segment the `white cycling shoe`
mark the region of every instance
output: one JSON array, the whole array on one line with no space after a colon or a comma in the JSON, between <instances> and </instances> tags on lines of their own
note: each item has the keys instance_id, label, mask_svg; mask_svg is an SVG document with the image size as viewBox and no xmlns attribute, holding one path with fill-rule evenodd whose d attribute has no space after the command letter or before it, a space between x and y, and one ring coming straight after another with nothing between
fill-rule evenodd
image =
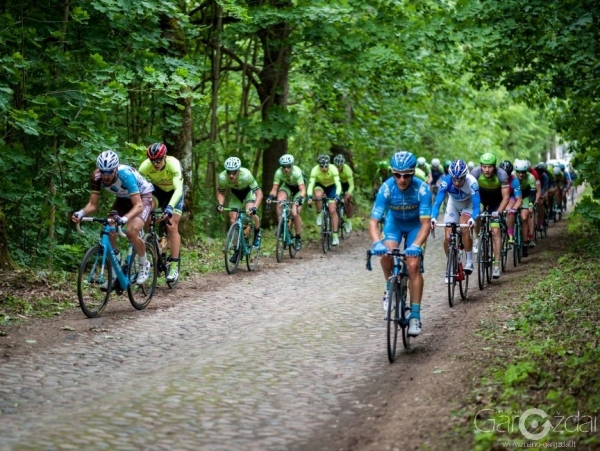
<instances>
[{"instance_id":1,"label":"white cycling shoe","mask_svg":"<svg viewBox=\"0 0 600 451\"><path fill-rule=\"evenodd\" d=\"M418 336L421 332L421 322L419 319L415 318L411 318L409 321L408 335L413 336Z\"/></svg>"},{"instance_id":2,"label":"white cycling shoe","mask_svg":"<svg viewBox=\"0 0 600 451\"><path fill-rule=\"evenodd\" d=\"M149 271L150 273L150 266L151 268L150 262L146 262L146 263L143 267L140 265L141 266L137 277L136 282L137 285L141 285L147 281L150 276Z\"/></svg>"},{"instance_id":3,"label":"white cycling shoe","mask_svg":"<svg viewBox=\"0 0 600 451\"><path fill-rule=\"evenodd\" d=\"M467 262L464 267L464 270L466 274L470 274L472 273L474 269L474 265L472 261L471 262Z\"/></svg>"},{"instance_id":4,"label":"white cycling shoe","mask_svg":"<svg viewBox=\"0 0 600 451\"><path fill-rule=\"evenodd\" d=\"M384 294L382 301L383 309L387 314L388 309L389 297L389 291L385 291Z\"/></svg>"}]
</instances>

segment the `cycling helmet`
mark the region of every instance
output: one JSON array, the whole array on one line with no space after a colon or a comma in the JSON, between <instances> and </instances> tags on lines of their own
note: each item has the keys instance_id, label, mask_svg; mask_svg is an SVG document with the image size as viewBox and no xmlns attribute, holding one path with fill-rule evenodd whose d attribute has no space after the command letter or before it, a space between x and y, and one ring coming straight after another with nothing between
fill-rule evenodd
<instances>
[{"instance_id":1,"label":"cycling helmet","mask_svg":"<svg viewBox=\"0 0 600 451\"><path fill-rule=\"evenodd\" d=\"M400 151L393 155L390 161L390 165L393 171L403 171L414 170L417 164L417 160L413 154L409 152L405 151Z\"/></svg>"},{"instance_id":2,"label":"cycling helmet","mask_svg":"<svg viewBox=\"0 0 600 451\"><path fill-rule=\"evenodd\" d=\"M388 170L389 166L389 162L385 160L382 160L378 162L377 165L378 170Z\"/></svg>"},{"instance_id":3,"label":"cycling helmet","mask_svg":"<svg viewBox=\"0 0 600 451\"><path fill-rule=\"evenodd\" d=\"M513 164L508 160L504 160L504 161L500 163L499 167L505 171L506 173L510 175L512 173L513 169Z\"/></svg>"},{"instance_id":4,"label":"cycling helmet","mask_svg":"<svg viewBox=\"0 0 600 451\"><path fill-rule=\"evenodd\" d=\"M323 154L318 156L317 160L320 165L328 165L330 162L330 157L327 155Z\"/></svg>"},{"instance_id":5,"label":"cycling helmet","mask_svg":"<svg viewBox=\"0 0 600 451\"><path fill-rule=\"evenodd\" d=\"M444 166L445 168L449 168L449 167L451 164L451 160L446 160Z\"/></svg>"},{"instance_id":6,"label":"cycling helmet","mask_svg":"<svg viewBox=\"0 0 600 451\"><path fill-rule=\"evenodd\" d=\"M230 157L225 161L224 166L227 171L236 171L240 169L241 167L241 160L237 157Z\"/></svg>"},{"instance_id":7,"label":"cycling helmet","mask_svg":"<svg viewBox=\"0 0 600 451\"><path fill-rule=\"evenodd\" d=\"M496 157L493 153L487 152L482 155L480 159L480 163L486 165L496 165L497 161Z\"/></svg>"},{"instance_id":8,"label":"cycling helmet","mask_svg":"<svg viewBox=\"0 0 600 451\"><path fill-rule=\"evenodd\" d=\"M538 172L542 172L546 171L546 164L544 162L540 162L536 165L536 169Z\"/></svg>"},{"instance_id":9,"label":"cycling helmet","mask_svg":"<svg viewBox=\"0 0 600 451\"><path fill-rule=\"evenodd\" d=\"M333 161L335 165L341 165L345 164L345 159L343 155L341 154L339 154L335 156Z\"/></svg>"},{"instance_id":10,"label":"cycling helmet","mask_svg":"<svg viewBox=\"0 0 600 451\"><path fill-rule=\"evenodd\" d=\"M467 164L462 160L454 160L451 164L449 168L449 172L450 176L454 179L465 179L468 172Z\"/></svg>"},{"instance_id":11,"label":"cycling helmet","mask_svg":"<svg viewBox=\"0 0 600 451\"><path fill-rule=\"evenodd\" d=\"M516 159L514 162L514 167L515 171L520 172L524 172L528 170L528 162L525 160Z\"/></svg>"},{"instance_id":12,"label":"cycling helmet","mask_svg":"<svg viewBox=\"0 0 600 451\"><path fill-rule=\"evenodd\" d=\"M425 164L426 163L426 159L423 157L419 157L417 160L417 165L421 166Z\"/></svg>"},{"instance_id":13,"label":"cycling helmet","mask_svg":"<svg viewBox=\"0 0 600 451\"><path fill-rule=\"evenodd\" d=\"M524 160L526 164L526 168L527 172L531 167L531 164L529 160Z\"/></svg>"},{"instance_id":14,"label":"cycling helmet","mask_svg":"<svg viewBox=\"0 0 600 451\"><path fill-rule=\"evenodd\" d=\"M97 159L97 167L99 170L104 172L113 171L119 166L119 158L117 154L112 150L106 150L99 155Z\"/></svg>"},{"instance_id":15,"label":"cycling helmet","mask_svg":"<svg viewBox=\"0 0 600 451\"><path fill-rule=\"evenodd\" d=\"M558 166L554 166L553 171L554 175L559 175L561 172L560 167Z\"/></svg>"},{"instance_id":16,"label":"cycling helmet","mask_svg":"<svg viewBox=\"0 0 600 451\"><path fill-rule=\"evenodd\" d=\"M561 171L564 171L565 169L565 165L561 163L558 164L560 165L558 165Z\"/></svg>"},{"instance_id":17,"label":"cycling helmet","mask_svg":"<svg viewBox=\"0 0 600 451\"><path fill-rule=\"evenodd\" d=\"M294 163L294 157L290 154L285 154L281 156L279 160L279 164L283 166L289 165L293 165Z\"/></svg>"},{"instance_id":18,"label":"cycling helmet","mask_svg":"<svg viewBox=\"0 0 600 451\"><path fill-rule=\"evenodd\" d=\"M440 163L440 160L436 158L435 158L431 160L431 166L435 168L439 167Z\"/></svg>"},{"instance_id":19,"label":"cycling helmet","mask_svg":"<svg viewBox=\"0 0 600 451\"><path fill-rule=\"evenodd\" d=\"M467 164L468 169L471 170L474 168L474 163L471 161L470 160Z\"/></svg>"},{"instance_id":20,"label":"cycling helmet","mask_svg":"<svg viewBox=\"0 0 600 451\"><path fill-rule=\"evenodd\" d=\"M162 143L154 143L147 148L147 157L151 160L162 158L166 155L167 151L167 146Z\"/></svg>"}]
</instances>

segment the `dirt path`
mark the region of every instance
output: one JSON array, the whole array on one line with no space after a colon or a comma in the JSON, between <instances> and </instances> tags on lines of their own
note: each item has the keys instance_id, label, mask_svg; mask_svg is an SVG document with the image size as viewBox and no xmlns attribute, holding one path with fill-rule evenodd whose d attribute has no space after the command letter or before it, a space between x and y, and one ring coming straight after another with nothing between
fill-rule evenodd
<instances>
[{"instance_id":1,"label":"dirt path","mask_svg":"<svg viewBox=\"0 0 600 451\"><path fill-rule=\"evenodd\" d=\"M147 311L135 312L126 300L111 302L104 317L89 320L77 309L56 318L35 321L16 328L1 328L9 334L0 338L3 358L0 365L6 386L0 389L0 407L4 419L0 449L11 449L26 438L31 428L48 432L47 437L17 449L51 447L70 436L73 446L89 446L97 443L71 431L70 412L77 412L77 420L99 431L108 446L136 447L123 428L140 415L148 418L168 407L167 411L148 433L155 446L144 445L144 449L169 449L175 432L181 438L178 449L197 449L200 443L210 449L278 449L316 450L447 449L442 433L451 427L451 413L470 377L477 376L473 331L486 314L488 303L505 296L513 278L536 267L527 263L510 270L491 288L479 291L473 277L467 301L448 307L443 280L445 262L440 239L429 241L423 317L425 331L415 342L414 353L402 353L392 366L386 361L382 304L378 300L383 282L377 263L372 274L364 271L364 250L369 244L365 233L355 233L337 250L324 257L316 246L302 251L302 258L278 265L271 259L262 260L259 273L215 274L182 283L176 290L159 292ZM102 414L92 411L86 421L88 402L101 399L110 406L111 429L103 430ZM550 229L551 238L542 241L529 259L532 263L560 233L565 221ZM83 373L95 387L90 393L76 388ZM141 385L132 384L131 373L146 375ZM137 405L142 393L145 401L126 415L130 404ZM186 412L187 426L181 427L180 412ZM226 400L233 396L238 399L233 406ZM65 421L55 418L64 409ZM187 398L197 396L197 402L189 404ZM63 370L63 378L52 374ZM107 370L111 375L110 383L106 382Z\"/></svg>"}]
</instances>

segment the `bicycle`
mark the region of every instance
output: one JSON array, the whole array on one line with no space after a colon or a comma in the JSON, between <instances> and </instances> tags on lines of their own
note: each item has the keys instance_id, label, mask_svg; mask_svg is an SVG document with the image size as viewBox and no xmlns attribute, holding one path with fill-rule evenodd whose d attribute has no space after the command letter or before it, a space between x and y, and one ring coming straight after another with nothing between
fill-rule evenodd
<instances>
[{"instance_id":1,"label":"bicycle","mask_svg":"<svg viewBox=\"0 0 600 451\"><path fill-rule=\"evenodd\" d=\"M290 257L295 258L296 254L295 239L292 233L292 227L293 225L291 205L296 205L296 212L298 212L298 203L294 201L282 200L284 201L272 201L271 203L282 204L282 210L276 233L276 259L279 264L283 259L283 255L286 248L288 248ZM270 204L267 204L267 209L270 209Z\"/></svg>"},{"instance_id":2,"label":"bicycle","mask_svg":"<svg viewBox=\"0 0 600 451\"><path fill-rule=\"evenodd\" d=\"M396 248L381 255L390 255L393 259L393 265L392 274L390 277L390 285L387 315L384 319L387 323L387 350L389 363L393 363L395 360L398 331L402 330L403 345L406 350L410 349L410 341L411 337L408 332L410 308L407 304L408 282L408 276L404 253ZM371 260L371 256L380 254L374 254L371 250L367 250L367 255L366 270L372 271Z\"/></svg>"},{"instance_id":3,"label":"bicycle","mask_svg":"<svg viewBox=\"0 0 600 451\"><path fill-rule=\"evenodd\" d=\"M168 219L162 214L162 210L153 210L150 215L149 232L144 237L144 241L150 243L154 250L157 260L156 265L157 277L164 273L167 285L171 289L177 285L180 273L181 257L176 261L172 261L170 256L167 258L167 250L170 248L169 243L167 227L165 225L165 220L168 225ZM172 281L168 281L168 275L172 269L177 271L178 277ZM156 231L156 223L159 222L159 232ZM158 220L157 215L162 215Z\"/></svg>"},{"instance_id":4,"label":"bicycle","mask_svg":"<svg viewBox=\"0 0 600 451\"><path fill-rule=\"evenodd\" d=\"M338 216L338 228L340 235L341 239L345 239L346 235L346 224L347 222L345 218L344 219L345 213L345 202L343 198L341 198L341 201L337 203L336 208Z\"/></svg>"},{"instance_id":5,"label":"bicycle","mask_svg":"<svg viewBox=\"0 0 600 451\"><path fill-rule=\"evenodd\" d=\"M223 212L234 212L238 213L236 220L231 225L227 233L224 251L225 266L228 274L232 274L236 272L241 258L245 257L247 267L249 271L254 271L258 264L261 246L254 247L253 244L251 229L253 224L251 216L246 214L246 210L238 208L223 208Z\"/></svg>"},{"instance_id":6,"label":"bicycle","mask_svg":"<svg viewBox=\"0 0 600 451\"><path fill-rule=\"evenodd\" d=\"M486 211L480 215L481 221L481 225L477 248L478 250L477 264L478 270L478 281L479 289L483 290L486 280L488 285L491 283L491 277L493 261L493 242L490 227L490 222L491 214Z\"/></svg>"},{"instance_id":7,"label":"bicycle","mask_svg":"<svg viewBox=\"0 0 600 451\"><path fill-rule=\"evenodd\" d=\"M325 255L332 247L333 233L332 229L331 218L328 207L328 201L327 197L323 196L321 200L322 200L322 208L320 213L321 217L321 237L322 249ZM309 204L309 207L312 207L312 204Z\"/></svg>"},{"instance_id":8,"label":"bicycle","mask_svg":"<svg viewBox=\"0 0 600 451\"><path fill-rule=\"evenodd\" d=\"M522 237L522 222L520 213L520 209L516 215L515 225L514 230L513 258L513 266L516 267L518 263L520 263L522 259L523 254L522 247L523 242Z\"/></svg>"},{"instance_id":9,"label":"bicycle","mask_svg":"<svg viewBox=\"0 0 600 451\"><path fill-rule=\"evenodd\" d=\"M147 307L151 300L155 290L157 280L156 265L156 258L153 247L149 243L145 243L147 259L150 263L150 276L144 284L139 285L135 284L139 270L139 261L135 258L137 253L130 242L125 263L121 264L110 241L109 234L118 232L120 236L125 237L121 227L115 225L112 213L108 218L86 217L81 218L80 222L96 222L103 225L100 239L98 244L88 249L83 258L78 271L77 289L78 299L82 310L87 317L92 318L99 316L105 309L113 291L118 295L122 294L126 289L131 305L138 310L142 310ZM77 223L78 233L85 234ZM113 272L116 278L113 280Z\"/></svg>"},{"instance_id":10,"label":"bicycle","mask_svg":"<svg viewBox=\"0 0 600 451\"><path fill-rule=\"evenodd\" d=\"M468 289L469 275L463 270L462 255L464 251L461 228L468 228L469 224L458 224L450 221L443 226L450 229L446 272L446 276L448 291L448 298L449 306L453 308L454 302L454 297L456 284L458 284L461 298L466 300Z\"/></svg>"},{"instance_id":11,"label":"bicycle","mask_svg":"<svg viewBox=\"0 0 600 451\"><path fill-rule=\"evenodd\" d=\"M508 231L506 220L507 216L507 212L503 212L501 218L500 224L501 234L501 266L502 272L505 272L507 268L508 255L511 248L511 246L508 241L509 240Z\"/></svg>"}]
</instances>

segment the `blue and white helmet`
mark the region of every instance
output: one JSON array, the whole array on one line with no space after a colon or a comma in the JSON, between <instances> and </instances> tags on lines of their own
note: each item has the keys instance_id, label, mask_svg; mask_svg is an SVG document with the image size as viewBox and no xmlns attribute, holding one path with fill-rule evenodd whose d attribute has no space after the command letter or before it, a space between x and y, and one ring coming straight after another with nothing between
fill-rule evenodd
<instances>
[{"instance_id":1,"label":"blue and white helmet","mask_svg":"<svg viewBox=\"0 0 600 451\"><path fill-rule=\"evenodd\" d=\"M99 155L97 159L97 168L101 171L106 171L104 172L113 171L119 166L119 158L117 154L112 150L106 150Z\"/></svg>"},{"instance_id":2,"label":"blue and white helmet","mask_svg":"<svg viewBox=\"0 0 600 451\"><path fill-rule=\"evenodd\" d=\"M462 160L458 159L453 161L452 162L449 168L449 173L452 178L456 179L460 179L465 178L468 172L468 167L466 163Z\"/></svg>"},{"instance_id":3,"label":"blue and white helmet","mask_svg":"<svg viewBox=\"0 0 600 451\"><path fill-rule=\"evenodd\" d=\"M294 157L290 154L285 154L280 157L279 162L280 165L293 165L294 163Z\"/></svg>"},{"instance_id":4,"label":"blue and white helmet","mask_svg":"<svg viewBox=\"0 0 600 451\"><path fill-rule=\"evenodd\" d=\"M224 166L227 171L235 171L240 169L241 167L241 160L237 157L230 157L225 161Z\"/></svg>"},{"instance_id":5,"label":"blue and white helmet","mask_svg":"<svg viewBox=\"0 0 600 451\"><path fill-rule=\"evenodd\" d=\"M415 156L411 152L405 151L400 151L393 155L390 161L390 165L393 172L401 171L405 171L414 170L417 164L417 160Z\"/></svg>"}]
</instances>

